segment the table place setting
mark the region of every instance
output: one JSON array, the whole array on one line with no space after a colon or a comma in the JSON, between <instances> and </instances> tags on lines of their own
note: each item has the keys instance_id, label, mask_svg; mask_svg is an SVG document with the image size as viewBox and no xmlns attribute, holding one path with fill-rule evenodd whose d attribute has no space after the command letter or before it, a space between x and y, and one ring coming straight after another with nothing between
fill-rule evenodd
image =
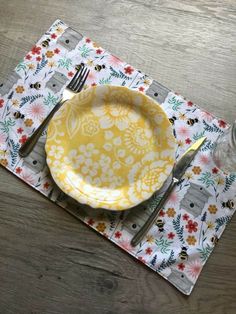
<instances>
[{"instance_id":1,"label":"table place setting","mask_svg":"<svg viewBox=\"0 0 236 314\"><path fill-rule=\"evenodd\" d=\"M4 82L0 82L0 164L22 180L124 250L136 259L163 277L184 294L190 295L205 264L234 213L236 208L236 121L231 127L223 120L206 111L180 95L170 90L146 74L123 61L104 49L97 43L57 19L19 63L11 74Z\"/></svg>"}]
</instances>

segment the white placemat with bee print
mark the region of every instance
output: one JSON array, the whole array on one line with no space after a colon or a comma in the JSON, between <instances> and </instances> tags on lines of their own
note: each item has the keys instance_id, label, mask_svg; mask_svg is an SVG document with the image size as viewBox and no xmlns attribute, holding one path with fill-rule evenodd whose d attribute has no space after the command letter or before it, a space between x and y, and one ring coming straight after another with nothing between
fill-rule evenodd
<instances>
[{"instance_id":1,"label":"white placemat with bee print","mask_svg":"<svg viewBox=\"0 0 236 314\"><path fill-rule=\"evenodd\" d=\"M183 293L189 295L193 288L203 267L235 210L236 182L236 175L226 175L213 165L210 155L215 139L229 127L224 121L203 110L181 96L176 94L149 77L105 50L101 46L69 27L58 19L19 63L12 74L0 86L0 161L3 166L37 190L112 241L166 279ZM74 201L57 188L50 176L45 157L45 133L41 138L33 152L25 159L19 158L18 151L20 146L42 121L60 98L63 90L75 73L75 67L83 62L90 70L86 87L104 84L121 85L145 93L159 102L167 114L173 126L178 145L176 156L177 160L192 143L201 137L206 136L207 140L162 210L156 223L142 242L135 248L131 247L130 240L151 213L161 196L161 191L147 201L135 208L121 213L92 209ZM87 130L93 134L93 124L87 126ZM55 157L61 150L55 146Z\"/></svg>"}]
</instances>

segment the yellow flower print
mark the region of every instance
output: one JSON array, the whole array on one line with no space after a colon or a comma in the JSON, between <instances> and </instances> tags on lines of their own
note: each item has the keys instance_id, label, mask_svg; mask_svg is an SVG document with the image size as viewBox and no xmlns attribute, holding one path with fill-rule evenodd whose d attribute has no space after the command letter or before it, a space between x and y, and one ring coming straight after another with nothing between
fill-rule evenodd
<instances>
[{"instance_id":1,"label":"yellow flower print","mask_svg":"<svg viewBox=\"0 0 236 314\"><path fill-rule=\"evenodd\" d=\"M218 210L216 206L214 205L209 205L208 210L211 214L215 214L217 211Z\"/></svg>"},{"instance_id":2,"label":"yellow flower print","mask_svg":"<svg viewBox=\"0 0 236 314\"><path fill-rule=\"evenodd\" d=\"M206 223L208 227L208 229L213 229L215 226L213 222L209 221L207 222Z\"/></svg>"},{"instance_id":3,"label":"yellow flower print","mask_svg":"<svg viewBox=\"0 0 236 314\"><path fill-rule=\"evenodd\" d=\"M15 99L12 100L12 105L15 107L19 107L19 101Z\"/></svg>"},{"instance_id":4,"label":"yellow flower print","mask_svg":"<svg viewBox=\"0 0 236 314\"><path fill-rule=\"evenodd\" d=\"M95 48L99 48L100 46L98 43L94 42L93 43L93 47Z\"/></svg>"},{"instance_id":5,"label":"yellow flower print","mask_svg":"<svg viewBox=\"0 0 236 314\"><path fill-rule=\"evenodd\" d=\"M45 55L48 57L46 58L52 58L54 56L54 52L52 51L47 51Z\"/></svg>"},{"instance_id":6,"label":"yellow flower print","mask_svg":"<svg viewBox=\"0 0 236 314\"><path fill-rule=\"evenodd\" d=\"M15 89L16 93L20 93L20 94L24 92L25 90L23 86L18 85Z\"/></svg>"},{"instance_id":7,"label":"yellow flower print","mask_svg":"<svg viewBox=\"0 0 236 314\"><path fill-rule=\"evenodd\" d=\"M185 178L189 180L193 178L193 174L190 172L186 172L184 176Z\"/></svg>"},{"instance_id":8,"label":"yellow flower print","mask_svg":"<svg viewBox=\"0 0 236 314\"><path fill-rule=\"evenodd\" d=\"M217 185L224 185L225 182L223 178L222 177L218 177L216 180Z\"/></svg>"},{"instance_id":9,"label":"yellow flower print","mask_svg":"<svg viewBox=\"0 0 236 314\"><path fill-rule=\"evenodd\" d=\"M63 32L63 28L61 28L60 26L56 28L56 32L60 34L61 33Z\"/></svg>"},{"instance_id":10,"label":"yellow flower print","mask_svg":"<svg viewBox=\"0 0 236 314\"><path fill-rule=\"evenodd\" d=\"M199 166L195 166L192 168L192 172L196 175L199 175L201 172L201 168Z\"/></svg>"},{"instance_id":11,"label":"yellow flower print","mask_svg":"<svg viewBox=\"0 0 236 314\"><path fill-rule=\"evenodd\" d=\"M151 235L147 235L146 240L147 242L151 244L154 243L154 237Z\"/></svg>"},{"instance_id":12,"label":"yellow flower print","mask_svg":"<svg viewBox=\"0 0 236 314\"><path fill-rule=\"evenodd\" d=\"M31 127L33 124L34 123L32 119L26 119L24 122L24 123L27 127Z\"/></svg>"},{"instance_id":13,"label":"yellow flower print","mask_svg":"<svg viewBox=\"0 0 236 314\"><path fill-rule=\"evenodd\" d=\"M145 78L143 82L145 85L149 85L150 84L150 80L146 78L146 80Z\"/></svg>"},{"instance_id":14,"label":"yellow flower print","mask_svg":"<svg viewBox=\"0 0 236 314\"><path fill-rule=\"evenodd\" d=\"M0 159L0 164L1 164L6 167L7 165L8 167L8 163L7 159Z\"/></svg>"},{"instance_id":15,"label":"yellow flower print","mask_svg":"<svg viewBox=\"0 0 236 314\"><path fill-rule=\"evenodd\" d=\"M98 133L99 129L99 123L92 119L90 120L89 120L82 124L82 130L83 134L88 136L92 136Z\"/></svg>"},{"instance_id":16,"label":"yellow flower print","mask_svg":"<svg viewBox=\"0 0 236 314\"><path fill-rule=\"evenodd\" d=\"M166 212L168 217L174 217L176 213L177 212L173 209L175 208L168 208L167 212Z\"/></svg>"},{"instance_id":17,"label":"yellow flower print","mask_svg":"<svg viewBox=\"0 0 236 314\"><path fill-rule=\"evenodd\" d=\"M93 60L87 60L87 65L89 66L93 66L94 64Z\"/></svg>"},{"instance_id":18,"label":"yellow flower print","mask_svg":"<svg viewBox=\"0 0 236 314\"><path fill-rule=\"evenodd\" d=\"M181 113L179 115L179 120L186 120L186 118L185 114Z\"/></svg>"},{"instance_id":19,"label":"yellow flower print","mask_svg":"<svg viewBox=\"0 0 236 314\"><path fill-rule=\"evenodd\" d=\"M27 65L30 70L35 68L34 64L31 63Z\"/></svg>"},{"instance_id":20,"label":"yellow flower print","mask_svg":"<svg viewBox=\"0 0 236 314\"><path fill-rule=\"evenodd\" d=\"M184 146L184 142L182 140L178 140L177 143L179 147L183 147Z\"/></svg>"},{"instance_id":21,"label":"yellow flower print","mask_svg":"<svg viewBox=\"0 0 236 314\"><path fill-rule=\"evenodd\" d=\"M56 66L56 63L53 61L49 61L48 64L49 68L50 66L51 68Z\"/></svg>"},{"instance_id":22,"label":"yellow flower print","mask_svg":"<svg viewBox=\"0 0 236 314\"><path fill-rule=\"evenodd\" d=\"M196 236L188 236L186 240L189 245L195 245L196 241L197 241L195 237Z\"/></svg>"},{"instance_id":23,"label":"yellow flower print","mask_svg":"<svg viewBox=\"0 0 236 314\"><path fill-rule=\"evenodd\" d=\"M100 232L104 232L106 228L105 223L98 223L96 227L96 229Z\"/></svg>"}]
</instances>

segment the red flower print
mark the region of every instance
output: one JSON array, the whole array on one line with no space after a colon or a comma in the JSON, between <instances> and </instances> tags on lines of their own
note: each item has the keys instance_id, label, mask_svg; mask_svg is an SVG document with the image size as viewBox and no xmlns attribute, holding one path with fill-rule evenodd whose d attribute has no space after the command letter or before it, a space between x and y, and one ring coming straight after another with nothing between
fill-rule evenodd
<instances>
[{"instance_id":1,"label":"red flower print","mask_svg":"<svg viewBox=\"0 0 236 314\"><path fill-rule=\"evenodd\" d=\"M188 101L187 104L190 108L191 107L193 106L193 103L190 101Z\"/></svg>"},{"instance_id":2,"label":"red flower print","mask_svg":"<svg viewBox=\"0 0 236 314\"><path fill-rule=\"evenodd\" d=\"M189 138L188 138L185 140L186 144L189 144L193 141Z\"/></svg>"},{"instance_id":3,"label":"red flower print","mask_svg":"<svg viewBox=\"0 0 236 314\"><path fill-rule=\"evenodd\" d=\"M54 39L58 38L57 37L57 36L54 32L52 35L51 33L51 38Z\"/></svg>"},{"instance_id":4,"label":"red flower print","mask_svg":"<svg viewBox=\"0 0 236 314\"><path fill-rule=\"evenodd\" d=\"M164 217L165 213L162 209L159 214L160 217Z\"/></svg>"},{"instance_id":5,"label":"red flower print","mask_svg":"<svg viewBox=\"0 0 236 314\"><path fill-rule=\"evenodd\" d=\"M35 54L39 55L40 53L41 47L33 46L31 50L32 54L35 55Z\"/></svg>"},{"instance_id":6,"label":"red flower print","mask_svg":"<svg viewBox=\"0 0 236 314\"><path fill-rule=\"evenodd\" d=\"M60 49L56 48L55 50L54 48L54 52L55 54L59 54L60 53Z\"/></svg>"},{"instance_id":7,"label":"red flower print","mask_svg":"<svg viewBox=\"0 0 236 314\"><path fill-rule=\"evenodd\" d=\"M144 91L144 88L143 87L139 87L139 91L142 92Z\"/></svg>"},{"instance_id":8,"label":"red flower print","mask_svg":"<svg viewBox=\"0 0 236 314\"><path fill-rule=\"evenodd\" d=\"M175 236L176 235L172 232L171 231L168 235L168 239L173 239Z\"/></svg>"},{"instance_id":9,"label":"red flower print","mask_svg":"<svg viewBox=\"0 0 236 314\"><path fill-rule=\"evenodd\" d=\"M115 238L119 238L118 239L122 236L122 233L119 231L115 232Z\"/></svg>"},{"instance_id":10,"label":"red flower print","mask_svg":"<svg viewBox=\"0 0 236 314\"><path fill-rule=\"evenodd\" d=\"M88 38L86 38L86 43L90 43L92 41Z\"/></svg>"},{"instance_id":11,"label":"red flower print","mask_svg":"<svg viewBox=\"0 0 236 314\"><path fill-rule=\"evenodd\" d=\"M207 165L209 162L209 157L208 159L207 155L201 154L199 158L200 159L200 163L204 165Z\"/></svg>"},{"instance_id":12,"label":"red flower print","mask_svg":"<svg viewBox=\"0 0 236 314\"><path fill-rule=\"evenodd\" d=\"M154 251L149 247L147 249L146 247L145 253L149 255L152 255L150 254Z\"/></svg>"},{"instance_id":13,"label":"red flower print","mask_svg":"<svg viewBox=\"0 0 236 314\"><path fill-rule=\"evenodd\" d=\"M23 130L24 131L21 127L17 129L17 133L22 134Z\"/></svg>"},{"instance_id":14,"label":"red flower print","mask_svg":"<svg viewBox=\"0 0 236 314\"><path fill-rule=\"evenodd\" d=\"M92 83L91 86L97 86L97 84L96 83Z\"/></svg>"},{"instance_id":15,"label":"red flower print","mask_svg":"<svg viewBox=\"0 0 236 314\"><path fill-rule=\"evenodd\" d=\"M0 108L2 108L4 103L4 100L2 99L0 99Z\"/></svg>"},{"instance_id":16,"label":"red flower print","mask_svg":"<svg viewBox=\"0 0 236 314\"><path fill-rule=\"evenodd\" d=\"M40 62L41 61L41 57L39 56L37 56L36 59L36 61Z\"/></svg>"},{"instance_id":17,"label":"red flower print","mask_svg":"<svg viewBox=\"0 0 236 314\"><path fill-rule=\"evenodd\" d=\"M101 54L102 52L102 50L101 49L97 49L96 52L97 54Z\"/></svg>"},{"instance_id":18,"label":"red flower print","mask_svg":"<svg viewBox=\"0 0 236 314\"><path fill-rule=\"evenodd\" d=\"M138 260L143 263L144 263L145 265L146 261L143 257L139 256L141 257L138 257Z\"/></svg>"},{"instance_id":19,"label":"red flower print","mask_svg":"<svg viewBox=\"0 0 236 314\"><path fill-rule=\"evenodd\" d=\"M196 232L197 232L197 229L198 223L191 220L189 220L187 226L186 224L186 228L187 228L189 233Z\"/></svg>"},{"instance_id":20,"label":"red flower print","mask_svg":"<svg viewBox=\"0 0 236 314\"><path fill-rule=\"evenodd\" d=\"M19 141L21 144L24 144L26 141L27 140L27 136L25 135L23 135Z\"/></svg>"},{"instance_id":21,"label":"red flower print","mask_svg":"<svg viewBox=\"0 0 236 314\"><path fill-rule=\"evenodd\" d=\"M45 182L43 186L45 188L43 189L48 189L50 185L48 182Z\"/></svg>"},{"instance_id":22,"label":"red flower print","mask_svg":"<svg viewBox=\"0 0 236 314\"><path fill-rule=\"evenodd\" d=\"M125 74L127 74L131 75L134 70L131 66L128 66L124 68Z\"/></svg>"},{"instance_id":23,"label":"red flower print","mask_svg":"<svg viewBox=\"0 0 236 314\"><path fill-rule=\"evenodd\" d=\"M218 122L220 127L225 128L226 126L226 122L222 120L219 120Z\"/></svg>"},{"instance_id":24,"label":"red flower print","mask_svg":"<svg viewBox=\"0 0 236 314\"><path fill-rule=\"evenodd\" d=\"M188 128L184 126L180 126L178 130L177 131L177 135L179 133L180 136L187 137L189 136L189 129Z\"/></svg>"},{"instance_id":25,"label":"red flower print","mask_svg":"<svg viewBox=\"0 0 236 314\"><path fill-rule=\"evenodd\" d=\"M87 223L89 223L87 224L92 226L95 222L92 218L90 218Z\"/></svg>"},{"instance_id":26,"label":"red flower print","mask_svg":"<svg viewBox=\"0 0 236 314\"><path fill-rule=\"evenodd\" d=\"M218 168L214 167L212 170L212 172L213 174L217 174L218 172Z\"/></svg>"},{"instance_id":27,"label":"red flower print","mask_svg":"<svg viewBox=\"0 0 236 314\"><path fill-rule=\"evenodd\" d=\"M28 60L30 60L32 58L31 55L27 54L25 58Z\"/></svg>"},{"instance_id":28,"label":"red flower print","mask_svg":"<svg viewBox=\"0 0 236 314\"><path fill-rule=\"evenodd\" d=\"M71 70L69 73L68 71L68 76L71 77L73 77L74 74Z\"/></svg>"},{"instance_id":29,"label":"red flower print","mask_svg":"<svg viewBox=\"0 0 236 314\"><path fill-rule=\"evenodd\" d=\"M16 169L16 173L19 174L22 172L22 168L18 167Z\"/></svg>"},{"instance_id":30,"label":"red flower print","mask_svg":"<svg viewBox=\"0 0 236 314\"><path fill-rule=\"evenodd\" d=\"M182 271L185 269L185 265L183 263L179 263L181 264L178 264L178 269Z\"/></svg>"},{"instance_id":31,"label":"red flower print","mask_svg":"<svg viewBox=\"0 0 236 314\"><path fill-rule=\"evenodd\" d=\"M183 216L183 220L184 220L188 221L189 217L189 215L188 214L184 214Z\"/></svg>"}]
</instances>

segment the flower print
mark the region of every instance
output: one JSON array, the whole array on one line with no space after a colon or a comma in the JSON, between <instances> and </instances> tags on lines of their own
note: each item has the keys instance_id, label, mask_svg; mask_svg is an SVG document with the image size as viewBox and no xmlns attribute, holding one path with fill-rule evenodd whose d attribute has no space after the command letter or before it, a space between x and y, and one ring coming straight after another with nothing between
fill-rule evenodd
<instances>
[{"instance_id":1,"label":"flower print","mask_svg":"<svg viewBox=\"0 0 236 314\"><path fill-rule=\"evenodd\" d=\"M20 128L17 129L17 133L22 134L24 130L20 127Z\"/></svg>"},{"instance_id":2,"label":"flower print","mask_svg":"<svg viewBox=\"0 0 236 314\"><path fill-rule=\"evenodd\" d=\"M122 236L122 234L120 231L116 231L115 234L115 238L119 238L118 239Z\"/></svg>"},{"instance_id":3,"label":"flower print","mask_svg":"<svg viewBox=\"0 0 236 314\"><path fill-rule=\"evenodd\" d=\"M193 141L189 138L187 138L185 141L186 144L189 144Z\"/></svg>"},{"instance_id":4,"label":"flower print","mask_svg":"<svg viewBox=\"0 0 236 314\"><path fill-rule=\"evenodd\" d=\"M214 174L217 174L219 170L217 169L219 168L214 167L212 170L213 175Z\"/></svg>"},{"instance_id":5,"label":"flower print","mask_svg":"<svg viewBox=\"0 0 236 314\"><path fill-rule=\"evenodd\" d=\"M196 259L198 260L194 260L190 262L186 265L186 270L188 275L194 279L196 279L200 273L202 269L203 266L200 259Z\"/></svg>"},{"instance_id":6,"label":"flower print","mask_svg":"<svg viewBox=\"0 0 236 314\"><path fill-rule=\"evenodd\" d=\"M90 181L90 177L92 177L96 176L98 167L98 163L92 161L92 159L86 159L84 162L82 167L81 168L81 172L85 175L87 175L86 180L89 181Z\"/></svg>"},{"instance_id":7,"label":"flower print","mask_svg":"<svg viewBox=\"0 0 236 314\"><path fill-rule=\"evenodd\" d=\"M16 93L19 93L20 94L24 92L25 90L23 86L19 85L15 88Z\"/></svg>"},{"instance_id":8,"label":"flower print","mask_svg":"<svg viewBox=\"0 0 236 314\"><path fill-rule=\"evenodd\" d=\"M95 222L92 218L91 218L87 221L88 225L92 226Z\"/></svg>"},{"instance_id":9,"label":"flower print","mask_svg":"<svg viewBox=\"0 0 236 314\"><path fill-rule=\"evenodd\" d=\"M154 139L152 136L152 132L148 129L144 129L143 127L139 127L137 123L133 123L129 125L129 127L125 130L124 139L126 147L133 153L136 154L142 154L146 152L150 151L150 147L153 145L153 141Z\"/></svg>"},{"instance_id":10,"label":"flower print","mask_svg":"<svg viewBox=\"0 0 236 314\"><path fill-rule=\"evenodd\" d=\"M104 232L106 228L106 227L105 223L98 223L96 226L97 231L102 232Z\"/></svg>"},{"instance_id":11,"label":"flower print","mask_svg":"<svg viewBox=\"0 0 236 314\"><path fill-rule=\"evenodd\" d=\"M57 37L57 36L54 32L52 35L51 33L51 38L54 39L58 38Z\"/></svg>"},{"instance_id":12,"label":"flower print","mask_svg":"<svg viewBox=\"0 0 236 314\"><path fill-rule=\"evenodd\" d=\"M139 87L139 91L142 92L144 92L144 87L140 86L142 87Z\"/></svg>"},{"instance_id":13,"label":"flower print","mask_svg":"<svg viewBox=\"0 0 236 314\"><path fill-rule=\"evenodd\" d=\"M31 127L33 124L33 120L31 119L26 119L24 122L24 123L27 127Z\"/></svg>"},{"instance_id":14,"label":"flower print","mask_svg":"<svg viewBox=\"0 0 236 314\"><path fill-rule=\"evenodd\" d=\"M91 41L91 39L87 38L86 37L86 41L85 39L86 43L90 43Z\"/></svg>"},{"instance_id":15,"label":"flower print","mask_svg":"<svg viewBox=\"0 0 236 314\"><path fill-rule=\"evenodd\" d=\"M121 168L121 164L117 161L116 160L113 164L113 169L120 169Z\"/></svg>"},{"instance_id":16,"label":"flower print","mask_svg":"<svg viewBox=\"0 0 236 314\"><path fill-rule=\"evenodd\" d=\"M226 123L225 121L221 120L218 121L220 127L223 128L225 128L227 124Z\"/></svg>"},{"instance_id":17,"label":"flower print","mask_svg":"<svg viewBox=\"0 0 236 314\"><path fill-rule=\"evenodd\" d=\"M188 180L192 179L193 178L193 174L191 172L187 171L184 175L184 178Z\"/></svg>"},{"instance_id":18,"label":"flower print","mask_svg":"<svg viewBox=\"0 0 236 314\"><path fill-rule=\"evenodd\" d=\"M134 251L134 248L131 244L129 239L125 240L122 240L118 242L119 246L120 246L125 250L129 252L130 252Z\"/></svg>"},{"instance_id":19,"label":"flower print","mask_svg":"<svg viewBox=\"0 0 236 314\"><path fill-rule=\"evenodd\" d=\"M8 162L7 159L3 158L4 159L0 159L0 164L1 164L6 167L8 166Z\"/></svg>"},{"instance_id":20,"label":"flower print","mask_svg":"<svg viewBox=\"0 0 236 314\"><path fill-rule=\"evenodd\" d=\"M63 32L63 28L59 26L56 28L56 32L60 34L61 33Z\"/></svg>"},{"instance_id":21,"label":"flower print","mask_svg":"<svg viewBox=\"0 0 236 314\"><path fill-rule=\"evenodd\" d=\"M27 67L31 70L35 68L34 64L30 63L31 64L27 64Z\"/></svg>"},{"instance_id":22,"label":"flower print","mask_svg":"<svg viewBox=\"0 0 236 314\"><path fill-rule=\"evenodd\" d=\"M15 170L17 174L20 174L22 172L22 168L21 167L17 167Z\"/></svg>"},{"instance_id":23,"label":"flower print","mask_svg":"<svg viewBox=\"0 0 236 314\"><path fill-rule=\"evenodd\" d=\"M207 165L209 162L209 157L207 155L203 154L202 154L199 156L200 164Z\"/></svg>"},{"instance_id":24,"label":"flower print","mask_svg":"<svg viewBox=\"0 0 236 314\"><path fill-rule=\"evenodd\" d=\"M184 146L184 142L181 140L177 140L177 144L179 147L183 147Z\"/></svg>"},{"instance_id":25,"label":"flower print","mask_svg":"<svg viewBox=\"0 0 236 314\"><path fill-rule=\"evenodd\" d=\"M56 159L60 159L62 156L64 152L64 151L63 147L54 145L53 144L50 148L50 151L48 153L49 156L53 156Z\"/></svg>"},{"instance_id":26,"label":"flower print","mask_svg":"<svg viewBox=\"0 0 236 314\"><path fill-rule=\"evenodd\" d=\"M4 103L4 100L2 99L0 99L0 108L2 108Z\"/></svg>"},{"instance_id":27,"label":"flower print","mask_svg":"<svg viewBox=\"0 0 236 314\"><path fill-rule=\"evenodd\" d=\"M51 68L56 66L56 63L53 61L49 61L48 64L49 68L50 66Z\"/></svg>"},{"instance_id":28,"label":"flower print","mask_svg":"<svg viewBox=\"0 0 236 314\"><path fill-rule=\"evenodd\" d=\"M43 185L44 190L45 189L48 189L50 185L49 182L45 182Z\"/></svg>"},{"instance_id":29,"label":"flower print","mask_svg":"<svg viewBox=\"0 0 236 314\"><path fill-rule=\"evenodd\" d=\"M45 117L46 113L45 107L41 104L37 103L32 103L27 109L27 113L33 120L37 120L40 121Z\"/></svg>"},{"instance_id":30,"label":"flower print","mask_svg":"<svg viewBox=\"0 0 236 314\"><path fill-rule=\"evenodd\" d=\"M201 172L201 168L199 166L195 166L192 168L192 172L196 175L199 175Z\"/></svg>"},{"instance_id":31,"label":"flower print","mask_svg":"<svg viewBox=\"0 0 236 314\"><path fill-rule=\"evenodd\" d=\"M181 263L179 265L178 263L178 268L180 271L184 271L185 267L185 264Z\"/></svg>"},{"instance_id":32,"label":"flower print","mask_svg":"<svg viewBox=\"0 0 236 314\"><path fill-rule=\"evenodd\" d=\"M97 86L97 84L96 83L92 83L91 86Z\"/></svg>"},{"instance_id":33,"label":"flower print","mask_svg":"<svg viewBox=\"0 0 236 314\"><path fill-rule=\"evenodd\" d=\"M202 119L208 122L211 122L213 119L212 113L211 115L210 113L206 111L202 111L201 113Z\"/></svg>"},{"instance_id":34,"label":"flower print","mask_svg":"<svg viewBox=\"0 0 236 314\"><path fill-rule=\"evenodd\" d=\"M176 213L177 212L173 209L175 208L168 208L166 212L167 216L170 217L174 217Z\"/></svg>"},{"instance_id":35,"label":"flower print","mask_svg":"<svg viewBox=\"0 0 236 314\"><path fill-rule=\"evenodd\" d=\"M31 52L34 56L35 54L39 55L41 50L41 47L33 46L31 50Z\"/></svg>"},{"instance_id":36,"label":"flower print","mask_svg":"<svg viewBox=\"0 0 236 314\"><path fill-rule=\"evenodd\" d=\"M209 205L208 210L211 214L215 214L217 211L217 207L214 205Z\"/></svg>"},{"instance_id":37,"label":"flower print","mask_svg":"<svg viewBox=\"0 0 236 314\"><path fill-rule=\"evenodd\" d=\"M209 221L207 222L206 222L208 229L214 229L215 225L213 222Z\"/></svg>"},{"instance_id":38,"label":"flower print","mask_svg":"<svg viewBox=\"0 0 236 314\"><path fill-rule=\"evenodd\" d=\"M60 49L56 48L55 50L54 48L54 52L55 54L59 54L60 53Z\"/></svg>"},{"instance_id":39,"label":"flower print","mask_svg":"<svg viewBox=\"0 0 236 314\"><path fill-rule=\"evenodd\" d=\"M124 179L122 177L118 176L112 176L112 180L110 180L111 182L109 186L110 188L114 189L122 185L124 181Z\"/></svg>"},{"instance_id":40,"label":"flower print","mask_svg":"<svg viewBox=\"0 0 236 314\"><path fill-rule=\"evenodd\" d=\"M6 135L4 133L0 133L0 146L4 144L5 144L6 140Z\"/></svg>"},{"instance_id":41,"label":"flower print","mask_svg":"<svg viewBox=\"0 0 236 314\"><path fill-rule=\"evenodd\" d=\"M92 43L94 48L99 48L100 46L98 43L94 42Z\"/></svg>"},{"instance_id":42,"label":"flower print","mask_svg":"<svg viewBox=\"0 0 236 314\"><path fill-rule=\"evenodd\" d=\"M39 56L37 56L36 59L36 61L40 62L42 58Z\"/></svg>"},{"instance_id":43,"label":"flower print","mask_svg":"<svg viewBox=\"0 0 236 314\"><path fill-rule=\"evenodd\" d=\"M196 241L197 241L195 237L196 236L188 236L186 240L189 245L195 245Z\"/></svg>"},{"instance_id":44,"label":"flower print","mask_svg":"<svg viewBox=\"0 0 236 314\"><path fill-rule=\"evenodd\" d=\"M15 107L19 107L19 101L17 99L13 99L12 101L12 105Z\"/></svg>"},{"instance_id":45,"label":"flower print","mask_svg":"<svg viewBox=\"0 0 236 314\"><path fill-rule=\"evenodd\" d=\"M177 132L178 135L185 138L188 137L189 137L190 133L190 131L188 127L183 125L179 127L176 132Z\"/></svg>"},{"instance_id":46,"label":"flower print","mask_svg":"<svg viewBox=\"0 0 236 314\"><path fill-rule=\"evenodd\" d=\"M147 235L146 238L146 242L150 243L150 244L154 243L154 239L155 240L153 236L151 235Z\"/></svg>"},{"instance_id":47,"label":"flower print","mask_svg":"<svg viewBox=\"0 0 236 314\"><path fill-rule=\"evenodd\" d=\"M187 102L187 106L192 107L193 106L193 102L189 101Z\"/></svg>"},{"instance_id":48,"label":"flower print","mask_svg":"<svg viewBox=\"0 0 236 314\"><path fill-rule=\"evenodd\" d=\"M89 143L85 145L80 145L79 147L79 151L85 156L83 157L89 158L93 155L97 155L99 152L100 151L96 149L93 143Z\"/></svg>"},{"instance_id":49,"label":"flower print","mask_svg":"<svg viewBox=\"0 0 236 314\"><path fill-rule=\"evenodd\" d=\"M54 52L52 51L47 51L45 55L48 57L46 58L52 58L54 56Z\"/></svg>"},{"instance_id":50,"label":"flower print","mask_svg":"<svg viewBox=\"0 0 236 314\"><path fill-rule=\"evenodd\" d=\"M109 156L102 154L100 158L99 163L103 170L106 171L108 167L109 168L110 167L111 159Z\"/></svg>"},{"instance_id":51,"label":"flower print","mask_svg":"<svg viewBox=\"0 0 236 314\"><path fill-rule=\"evenodd\" d=\"M179 120L186 120L186 117L184 113L179 113L179 118L178 116ZM185 140L186 144L189 144L189 141L191 144L191 140L192 139L188 138Z\"/></svg>"},{"instance_id":52,"label":"flower print","mask_svg":"<svg viewBox=\"0 0 236 314\"><path fill-rule=\"evenodd\" d=\"M66 74L70 77L73 77L74 73L71 71Z\"/></svg>"},{"instance_id":53,"label":"flower print","mask_svg":"<svg viewBox=\"0 0 236 314\"><path fill-rule=\"evenodd\" d=\"M173 232L169 232L171 233L168 233L168 239L174 239L175 235Z\"/></svg>"},{"instance_id":54,"label":"flower print","mask_svg":"<svg viewBox=\"0 0 236 314\"><path fill-rule=\"evenodd\" d=\"M85 160L84 156L83 155L79 155L77 150L75 149L74 149L69 152L68 157L66 155L65 159L66 157L65 163L69 162L70 163L71 163L74 168L78 168Z\"/></svg>"},{"instance_id":55,"label":"flower print","mask_svg":"<svg viewBox=\"0 0 236 314\"><path fill-rule=\"evenodd\" d=\"M184 214L183 216L183 220L184 220L188 221L189 217L189 215L188 214Z\"/></svg>"},{"instance_id":56,"label":"flower print","mask_svg":"<svg viewBox=\"0 0 236 314\"><path fill-rule=\"evenodd\" d=\"M20 176L24 182L26 182L31 185L34 185L35 183L35 177L36 179L35 175L34 175L30 172L27 171L27 169L23 169L20 175Z\"/></svg>"},{"instance_id":57,"label":"flower print","mask_svg":"<svg viewBox=\"0 0 236 314\"><path fill-rule=\"evenodd\" d=\"M19 142L22 144L24 144L26 142L27 138L27 137L28 136L24 135L20 138Z\"/></svg>"},{"instance_id":58,"label":"flower print","mask_svg":"<svg viewBox=\"0 0 236 314\"><path fill-rule=\"evenodd\" d=\"M141 256L139 256L138 259L139 261L145 264L146 264L146 260Z\"/></svg>"},{"instance_id":59,"label":"flower print","mask_svg":"<svg viewBox=\"0 0 236 314\"><path fill-rule=\"evenodd\" d=\"M222 177L218 177L216 180L217 185L224 185L225 181Z\"/></svg>"},{"instance_id":60,"label":"flower print","mask_svg":"<svg viewBox=\"0 0 236 314\"><path fill-rule=\"evenodd\" d=\"M89 136L93 136L98 133L99 129L99 125L98 122L92 119L88 119L87 121L82 124L82 133L85 135Z\"/></svg>"},{"instance_id":61,"label":"flower print","mask_svg":"<svg viewBox=\"0 0 236 314\"><path fill-rule=\"evenodd\" d=\"M102 50L101 49L97 49L96 52L97 54L101 54L102 52Z\"/></svg>"},{"instance_id":62,"label":"flower print","mask_svg":"<svg viewBox=\"0 0 236 314\"><path fill-rule=\"evenodd\" d=\"M102 182L105 183L109 183L113 181L115 177L114 174L113 170L112 169L108 169L107 171L102 173L101 178Z\"/></svg>"},{"instance_id":63,"label":"flower print","mask_svg":"<svg viewBox=\"0 0 236 314\"><path fill-rule=\"evenodd\" d=\"M117 57L113 55L109 55L108 58L109 65L110 64L114 66L117 66L123 62Z\"/></svg>"},{"instance_id":64,"label":"flower print","mask_svg":"<svg viewBox=\"0 0 236 314\"><path fill-rule=\"evenodd\" d=\"M164 217L165 215L165 213L162 209L159 213L160 218L161 217Z\"/></svg>"},{"instance_id":65,"label":"flower print","mask_svg":"<svg viewBox=\"0 0 236 314\"><path fill-rule=\"evenodd\" d=\"M25 58L25 59L30 60L31 60L32 56L28 54L27 54Z\"/></svg>"},{"instance_id":66,"label":"flower print","mask_svg":"<svg viewBox=\"0 0 236 314\"><path fill-rule=\"evenodd\" d=\"M196 232L197 232L197 229L198 223L191 220L188 220L188 222L186 226L185 226L189 233Z\"/></svg>"},{"instance_id":67,"label":"flower print","mask_svg":"<svg viewBox=\"0 0 236 314\"><path fill-rule=\"evenodd\" d=\"M124 69L125 74L131 75L134 70L131 66L126 66Z\"/></svg>"},{"instance_id":68,"label":"flower print","mask_svg":"<svg viewBox=\"0 0 236 314\"><path fill-rule=\"evenodd\" d=\"M152 255L150 254L154 251L149 247L145 249L145 253L148 255Z\"/></svg>"}]
</instances>

